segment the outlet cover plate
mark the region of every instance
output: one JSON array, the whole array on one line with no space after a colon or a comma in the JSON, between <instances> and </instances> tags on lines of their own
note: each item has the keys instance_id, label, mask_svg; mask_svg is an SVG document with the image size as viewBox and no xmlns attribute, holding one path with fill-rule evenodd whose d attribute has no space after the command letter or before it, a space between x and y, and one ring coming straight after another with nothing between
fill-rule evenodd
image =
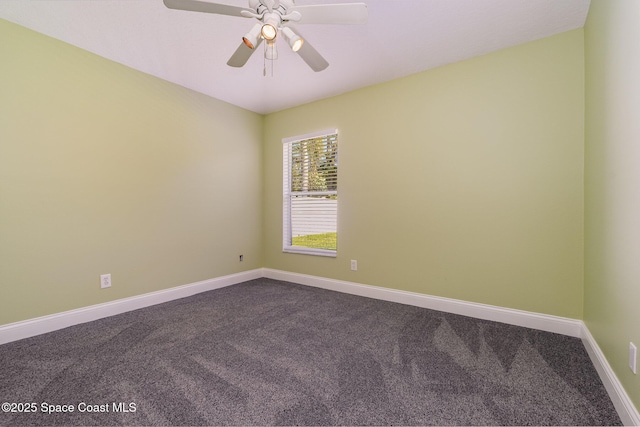
<instances>
[{"instance_id":1,"label":"outlet cover plate","mask_svg":"<svg viewBox=\"0 0 640 427\"><path fill-rule=\"evenodd\" d=\"M111 287L111 275L109 274L104 274L100 276L100 280L101 288L107 288Z\"/></svg>"},{"instance_id":2,"label":"outlet cover plate","mask_svg":"<svg viewBox=\"0 0 640 427\"><path fill-rule=\"evenodd\" d=\"M629 366L633 373L637 375L637 348L631 341L629 344Z\"/></svg>"}]
</instances>

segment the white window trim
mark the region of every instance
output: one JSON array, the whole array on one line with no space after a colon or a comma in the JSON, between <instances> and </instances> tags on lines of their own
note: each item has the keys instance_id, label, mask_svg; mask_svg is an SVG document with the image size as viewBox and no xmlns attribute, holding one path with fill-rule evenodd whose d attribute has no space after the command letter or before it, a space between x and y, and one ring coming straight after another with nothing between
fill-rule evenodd
<instances>
[{"instance_id":1,"label":"white window trim","mask_svg":"<svg viewBox=\"0 0 640 427\"><path fill-rule=\"evenodd\" d=\"M337 250L333 250L310 248L290 245L292 232L291 227L291 198L286 196L291 186L291 168L284 169L284 165L289 163L291 156L291 143L334 134L338 134L338 129L333 128L282 139L283 146L288 146L289 150L285 151L283 147L283 228L283 247L282 251L286 253L290 253L312 255L328 257L337 257ZM335 194L337 192L330 192Z\"/></svg>"}]
</instances>

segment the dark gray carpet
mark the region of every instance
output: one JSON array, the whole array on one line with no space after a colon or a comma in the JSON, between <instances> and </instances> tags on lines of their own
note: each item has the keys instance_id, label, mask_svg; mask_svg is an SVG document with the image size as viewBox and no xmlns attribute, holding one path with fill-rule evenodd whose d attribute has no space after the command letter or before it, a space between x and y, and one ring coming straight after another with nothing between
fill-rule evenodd
<instances>
[{"instance_id":1,"label":"dark gray carpet","mask_svg":"<svg viewBox=\"0 0 640 427\"><path fill-rule=\"evenodd\" d=\"M266 279L260 279L0 346L0 401L27 404L35 413L0 413L0 425L620 425L620 420L580 340L575 338ZM49 405L73 405L75 412L41 413ZM84 404L94 405L87 408L106 412L87 412Z\"/></svg>"}]
</instances>

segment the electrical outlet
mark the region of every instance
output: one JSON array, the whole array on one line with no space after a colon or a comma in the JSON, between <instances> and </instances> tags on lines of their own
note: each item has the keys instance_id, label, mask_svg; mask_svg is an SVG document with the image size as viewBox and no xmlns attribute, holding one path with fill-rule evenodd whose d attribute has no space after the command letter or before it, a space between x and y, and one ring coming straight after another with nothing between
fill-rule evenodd
<instances>
[{"instance_id":1,"label":"electrical outlet","mask_svg":"<svg viewBox=\"0 0 640 427\"><path fill-rule=\"evenodd\" d=\"M629 344L629 366L633 373L637 375L637 348L631 341Z\"/></svg>"},{"instance_id":2,"label":"electrical outlet","mask_svg":"<svg viewBox=\"0 0 640 427\"><path fill-rule=\"evenodd\" d=\"M111 287L111 275L109 274L104 274L100 276L100 280L101 288L107 288Z\"/></svg>"},{"instance_id":3,"label":"electrical outlet","mask_svg":"<svg viewBox=\"0 0 640 427\"><path fill-rule=\"evenodd\" d=\"M239 261L242 262L243 262L243 255L239 255Z\"/></svg>"},{"instance_id":4,"label":"electrical outlet","mask_svg":"<svg viewBox=\"0 0 640 427\"><path fill-rule=\"evenodd\" d=\"M357 260L351 260L351 270L353 271L357 271Z\"/></svg>"}]
</instances>

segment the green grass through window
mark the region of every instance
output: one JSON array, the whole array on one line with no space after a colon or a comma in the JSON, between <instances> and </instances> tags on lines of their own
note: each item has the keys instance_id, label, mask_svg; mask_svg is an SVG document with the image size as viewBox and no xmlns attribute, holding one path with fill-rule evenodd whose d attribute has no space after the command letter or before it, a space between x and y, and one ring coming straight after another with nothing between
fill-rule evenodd
<instances>
[{"instance_id":1,"label":"green grass through window","mask_svg":"<svg viewBox=\"0 0 640 427\"><path fill-rule=\"evenodd\" d=\"M332 232L330 233L315 234L302 236L292 237L292 245L318 249L337 250L337 232Z\"/></svg>"}]
</instances>

